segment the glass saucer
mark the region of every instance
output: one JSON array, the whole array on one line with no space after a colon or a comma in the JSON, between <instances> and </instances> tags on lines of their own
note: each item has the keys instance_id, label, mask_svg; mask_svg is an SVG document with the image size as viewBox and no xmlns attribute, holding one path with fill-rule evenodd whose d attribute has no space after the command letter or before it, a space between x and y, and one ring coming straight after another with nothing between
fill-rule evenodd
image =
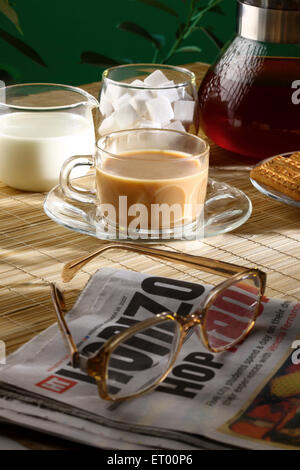
<instances>
[{"instance_id":1,"label":"glass saucer","mask_svg":"<svg viewBox=\"0 0 300 470\"><path fill-rule=\"evenodd\" d=\"M208 186L207 195L204 208L204 229L202 232L204 238L219 235L231 231L235 229L247 221L251 214L252 210L252 205L250 199L241 191L225 183L209 179ZM123 240L132 241L130 237L124 238L124 234L121 235L108 233L105 223L99 221L96 205L76 201L72 199L68 199L63 193L59 184L48 193L44 202L44 209L49 218L61 225L67 228L83 234L90 235L100 239L116 241ZM141 243L149 242L156 243L162 241L174 241L174 239L164 239L161 235L158 239L146 239L138 238L133 240ZM199 239L199 232L195 231L195 234L191 233L188 240ZM176 238L177 241L182 238Z\"/></svg>"},{"instance_id":2,"label":"glass saucer","mask_svg":"<svg viewBox=\"0 0 300 470\"><path fill-rule=\"evenodd\" d=\"M259 191L263 194L271 198L289 205L293 206L300 207L300 202L293 199L282 193L262 183L257 181L250 177L250 180L253 186ZM288 153L282 154L270 157L258 163L254 168L255 168L269 161L278 156L289 157L296 152L290 152Z\"/></svg>"}]
</instances>

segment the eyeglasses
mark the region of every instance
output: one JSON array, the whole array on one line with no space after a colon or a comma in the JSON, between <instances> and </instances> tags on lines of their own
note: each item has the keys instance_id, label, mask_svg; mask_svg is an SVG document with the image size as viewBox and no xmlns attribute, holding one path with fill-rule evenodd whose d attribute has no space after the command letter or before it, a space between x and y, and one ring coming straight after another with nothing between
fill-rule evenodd
<instances>
[{"instance_id":1,"label":"eyeglasses","mask_svg":"<svg viewBox=\"0 0 300 470\"><path fill-rule=\"evenodd\" d=\"M264 294L266 283L266 274L258 269L251 269L228 263L198 256L123 243L105 244L98 252L99 254L109 249L123 249L173 261L229 278L211 289L201 304L193 312L186 316L175 313L165 312L140 322L113 336L95 353L88 357L80 354L69 330L64 315L67 311L63 295L55 285L51 283L51 294L59 326L70 350L72 367L80 369L96 380L100 397L106 400L121 401L139 396L157 387L168 375L188 334L194 329L207 349L214 353L222 352L242 342L252 330L260 310L261 300ZM131 376L124 374L124 380L120 389L120 371L117 370L120 358L124 358L132 364ZM147 355L138 352L137 348L141 341L148 344ZM128 360L128 349L133 356Z\"/></svg>"}]
</instances>

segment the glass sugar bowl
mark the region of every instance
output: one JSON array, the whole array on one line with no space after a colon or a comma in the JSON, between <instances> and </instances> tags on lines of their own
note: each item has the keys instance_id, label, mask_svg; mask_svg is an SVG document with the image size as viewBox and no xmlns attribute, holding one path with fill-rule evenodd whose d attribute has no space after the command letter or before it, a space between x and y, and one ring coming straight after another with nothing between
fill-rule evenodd
<instances>
[{"instance_id":1,"label":"glass sugar bowl","mask_svg":"<svg viewBox=\"0 0 300 470\"><path fill-rule=\"evenodd\" d=\"M199 129L199 110L196 86L196 78L193 72L183 68L169 65L147 64L132 64L108 68L103 72L101 89L99 98L101 117L98 129L100 136L116 131L134 128L161 128L187 132L197 134Z\"/></svg>"},{"instance_id":2,"label":"glass sugar bowl","mask_svg":"<svg viewBox=\"0 0 300 470\"><path fill-rule=\"evenodd\" d=\"M199 89L200 125L208 137L222 148L258 160L284 152L300 150L300 130L299 126L300 100L300 0L243 0L238 3L238 34L214 66L210 68Z\"/></svg>"}]
</instances>

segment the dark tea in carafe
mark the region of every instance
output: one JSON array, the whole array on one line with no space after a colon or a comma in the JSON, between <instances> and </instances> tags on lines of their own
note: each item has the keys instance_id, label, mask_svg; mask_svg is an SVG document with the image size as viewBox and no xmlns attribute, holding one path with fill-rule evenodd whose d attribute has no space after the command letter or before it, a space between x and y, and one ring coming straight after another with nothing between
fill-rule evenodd
<instances>
[{"instance_id":1,"label":"dark tea in carafe","mask_svg":"<svg viewBox=\"0 0 300 470\"><path fill-rule=\"evenodd\" d=\"M222 61L214 68L209 71L199 91L201 125L206 134L218 145L228 150L260 160L269 156L300 149L300 58L253 57L247 62L241 58L235 57L236 61L228 67L228 61Z\"/></svg>"},{"instance_id":2,"label":"dark tea in carafe","mask_svg":"<svg viewBox=\"0 0 300 470\"><path fill-rule=\"evenodd\" d=\"M200 120L203 130L216 144L241 156L246 156L258 160L281 153L300 150L300 0L237 0L237 35L218 60L216 64L210 68L199 90L200 104Z\"/></svg>"}]
</instances>

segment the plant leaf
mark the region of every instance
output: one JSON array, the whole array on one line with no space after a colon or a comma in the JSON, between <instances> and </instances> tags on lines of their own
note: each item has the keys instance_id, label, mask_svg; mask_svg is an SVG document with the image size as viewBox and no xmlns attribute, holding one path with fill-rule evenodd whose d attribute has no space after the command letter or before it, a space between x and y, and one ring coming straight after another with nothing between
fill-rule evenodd
<instances>
[{"instance_id":1,"label":"plant leaf","mask_svg":"<svg viewBox=\"0 0 300 470\"><path fill-rule=\"evenodd\" d=\"M161 34L154 34L152 35L160 44L162 48L165 45L166 41L166 37Z\"/></svg>"},{"instance_id":2,"label":"plant leaf","mask_svg":"<svg viewBox=\"0 0 300 470\"><path fill-rule=\"evenodd\" d=\"M0 29L0 38L1 38L10 44L20 52L24 55L28 57L35 62L44 67L48 67L47 66L39 54L31 47L21 40L13 36L2 29Z\"/></svg>"},{"instance_id":3,"label":"plant leaf","mask_svg":"<svg viewBox=\"0 0 300 470\"><path fill-rule=\"evenodd\" d=\"M0 0L0 12L4 14L15 26L20 33L23 34L23 33L20 27L19 22L18 16L16 12L12 6L10 5L8 0Z\"/></svg>"},{"instance_id":4,"label":"plant leaf","mask_svg":"<svg viewBox=\"0 0 300 470\"><path fill-rule=\"evenodd\" d=\"M195 15L191 17L191 24L190 24L188 29L184 35L182 39L186 39L191 33L198 24L204 15L217 5L224 0L210 0L207 5L206 7L199 9L202 11L198 11Z\"/></svg>"},{"instance_id":5,"label":"plant leaf","mask_svg":"<svg viewBox=\"0 0 300 470\"><path fill-rule=\"evenodd\" d=\"M111 66L120 65L120 63L113 59L105 56L96 52L90 51L84 51L81 55L81 63L93 65L96 65L100 67L107 67Z\"/></svg>"},{"instance_id":6,"label":"plant leaf","mask_svg":"<svg viewBox=\"0 0 300 470\"><path fill-rule=\"evenodd\" d=\"M180 23L177 29L176 34L176 38L178 39L180 37L183 32L185 28L185 24L184 23Z\"/></svg>"},{"instance_id":7,"label":"plant leaf","mask_svg":"<svg viewBox=\"0 0 300 470\"><path fill-rule=\"evenodd\" d=\"M13 78L11 74L0 66L0 80L4 82L6 84L11 84L13 82Z\"/></svg>"},{"instance_id":8,"label":"plant leaf","mask_svg":"<svg viewBox=\"0 0 300 470\"><path fill-rule=\"evenodd\" d=\"M206 35L211 40L215 43L218 48L222 49L222 48L224 45L224 43L217 37L216 36L211 30L211 28L207 27L199 27L198 29L203 31Z\"/></svg>"},{"instance_id":9,"label":"plant leaf","mask_svg":"<svg viewBox=\"0 0 300 470\"><path fill-rule=\"evenodd\" d=\"M175 53L186 52L202 52L202 48L201 50L198 46L192 45L190 46L184 46L179 48L175 50Z\"/></svg>"},{"instance_id":10,"label":"plant leaf","mask_svg":"<svg viewBox=\"0 0 300 470\"><path fill-rule=\"evenodd\" d=\"M132 1L137 1L154 7L158 8L176 17L178 17L178 13L173 9L159 1L155 0L134 0Z\"/></svg>"},{"instance_id":11,"label":"plant leaf","mask_svg":"<svg viewBox=\"0 0 300 470\"><path fill-rule=\"evenodd\" d=\"M211 0L206 6L202 6L198 8L198 12L193 15L191 19L192 21L196 20L200 18L205 14L212 11L214 12L218 12L218 9L223 13L219 6L218 5L223 1L221 0Z\"/></svg>"},{"instance_id":12,"label":"plant leaf","mask_svg":"<svg viewBox=\"0 0 300 470\"><path fill-rule=\"evenodd\" d=\"M221 7L217 4L215 6L210 9L210 11L218 14L224 15L224 12Z\"/></svg>"},{"instance_id":13,"label":"plant leaf","mask_svg":"<svg viewBox=\"0 0 300 470\"><path fill-rule=\"evenodd\" d=\"M146 30L140 26L135 23L131 22L123 22L118 25L118 29L136 34L153 43L154 45L157 49L161 49L162 45L160 41L153 36Z\"/></svg>"}]
</instances>

